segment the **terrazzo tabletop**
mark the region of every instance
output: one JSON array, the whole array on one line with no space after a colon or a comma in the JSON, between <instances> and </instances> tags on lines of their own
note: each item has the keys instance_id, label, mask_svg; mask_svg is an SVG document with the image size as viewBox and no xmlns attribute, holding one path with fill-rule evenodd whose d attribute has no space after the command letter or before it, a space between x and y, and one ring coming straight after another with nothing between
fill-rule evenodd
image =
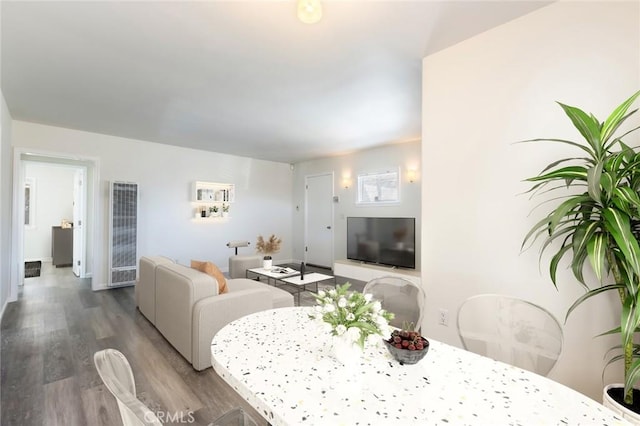
<instances>
[{"instance_id":1,"label":"terrazzo tabletop","mask_svg":"<svg viewBox=\"0 0 640 426\"><path fill-rule=\"evenodd\" d=\"M308 314L312 308L296 307L264 311L241 318L229 324L217 333L212 342L212 364L216 372L273 425L572 425L624 425L629 424L595 401L567 387L544 377L430 339L430 348L425 358L415 365L401 365L394 360L382 343L366 346L361 361L354 366L345 367L332 356L331 337L322 330L318 321L309 319Z\"/></svg>"}]
</instances>

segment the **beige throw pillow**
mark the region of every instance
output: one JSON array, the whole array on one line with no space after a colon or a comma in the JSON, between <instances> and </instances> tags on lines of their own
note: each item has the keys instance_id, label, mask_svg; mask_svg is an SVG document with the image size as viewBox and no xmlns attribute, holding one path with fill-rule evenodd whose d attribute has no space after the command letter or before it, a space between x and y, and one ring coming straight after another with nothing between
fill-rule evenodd
<instances>
[{"instance_id":1,"label":"beige throw pillow","mask_svg":"<svg viewBox=\"0 0 640 426\"><path fill-rule=\"evenodd\" d=\"M195 260L191 260L191 268L198 270L211 276L217 281L218 285L218 294L223 294L228 292L227 282L223 274L217 266L211 262L199 261Z\"/></svg>"}]
</instances>

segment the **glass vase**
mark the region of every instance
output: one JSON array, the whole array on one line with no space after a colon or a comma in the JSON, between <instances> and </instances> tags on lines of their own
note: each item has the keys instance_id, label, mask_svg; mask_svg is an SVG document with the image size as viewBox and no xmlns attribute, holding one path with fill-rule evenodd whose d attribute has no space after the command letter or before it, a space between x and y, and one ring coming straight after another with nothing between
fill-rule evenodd
<instances>
[{"instance_id":1,"label":"glass vase","mask_svg":"<svg viewBox=\"0 0 640 426\"><path fill-rule=\"evenodd\" d=\"M333 336L332 343L332 355L337 361L347 367L352 367L360 363L363 355L362 348L355 342L343 336Z\"/></svg>"}]
</instances>

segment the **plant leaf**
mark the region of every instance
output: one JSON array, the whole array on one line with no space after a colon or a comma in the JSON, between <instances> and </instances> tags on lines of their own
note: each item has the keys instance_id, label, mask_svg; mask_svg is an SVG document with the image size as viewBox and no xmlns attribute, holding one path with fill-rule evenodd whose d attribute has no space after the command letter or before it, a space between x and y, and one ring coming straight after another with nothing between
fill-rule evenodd
<instances>
[{"instance_id":1,"label":"plant leaf","mask_svg":"<svg viewBox=\"0 0 640 426\"><path fill-rule=\"evenodd\" d=\"M587 248L590 263L599 281L602 281L603 272L604 266L605 256L607 248L606 240L605 236L601 233L597 233L588 241Z\"/></svg>"},{"instance_id":2,"label":"plant leaf","mask_svg":"<svg viewBox=\"0 0 640 426\"><path fill-rule=\"evenodd\" d=\"M578 298L569 308L565 317L565 323L571 313L578 306L583 302L588 299L594 296L604 292L613 290L617 290L621 288L625 288L624 284L612 284L603 286L590 290Z\"/></svg>"},{"instance_id":3,"label":"plant leaf","mask_svg":"<svg viewBox=\"0 0 640 426\"><path fill-rule=\"evenodd\" d=\"M640 95L640 91L638 91L635 93L616 108L609 116L604 122L602 128L600 137L602 141L606 142L615 131L620 124L622 122L627 110Z\"/></svg>"},{"instance_id":4,"label":"plant leaf","mask_svg":"<svg viewBox=\"0 0 640 426\"><path fill-rule=\"evenodd\" d=\"M605 222L605 226L608 232L610 232L614 239L616 244L623 254L625 259L632 267L635 274L640 276L640 248L637 241L631 232L629 217L620 211L612 208L605 208L602 212Z\"/></svg>"},{"instance_id":5,"label":"plant leaf","mask_svg":"<svg viewBox=\"0 0 640 426\"><path fill-rule=\"evenodd\" d=\"M558 102L577 129L589 144L595 154L595 159L600 159L603 153L603 148L600 142L600 126L598 121L594 117L590 116L580 109Z\"/></svg>"},{"instance_id":6,"label":"plant leaf","mask_svg":"<svg viewBox=\"0 0 640 426\"><path fill-rule=\"evenodd\" d=\"M550 220L549 228L551 233L553 233L558 224L564 217L569 216L575 214L574 209L582 204L582 203L591 201L591 198L587 195L579 195L571 198L567 200L562 203L551 213Z\"/></svg>"},{"instance_id":7,"label":"plant leaf","mask_svg":"<svg viewBox=\"0 0 640 426\"><path fill-rule=\"evenodd\" d=\"M538 138L534 139L526 140L515 142L516 144L520 143L541 142L554 142L566 144L571 145L580 149L588 153L591 158L596 158L595 154L589 147L579 143L572 141L563 139L547 138ZM594 160L588 159L589 163Z\"/></svg>"},{"instance_id":8,"label":"plant leaf","mask_svg":"<svg viewBox=\"0 0 640 426\"><path fill-rule=\"evenodd\" d=\"M591 197L596 201L601 203L601 180L603 164L602 162L597 162L596 165L588 169L587 174L588 192Z\"/></svg>"},{"instance_id":9,"label":"plant leaf","mask_svg":"<svg viewBox=\"0 0 640 426\"><path fill-rule=\"evenodd\" d=\"M538 176L526 179L526 181L534 182L541 181L551 180L556 179L572 179L587 180L587 169L582 166L568 166L545 174L539 175Z\"/></svg>"},{"instance_id":10,"label":"plant leaf","mask_svg":"<svg viewBox=\"0 0 640 426\"><path fill-rule=\"evenodd\" d=\"M562 247L552 258L550 264L550 276L555 287L557 288L556 276L557 268L559 263L562 258L571 247L571 245L567 244Z\"/></svg>"}]
</instances>

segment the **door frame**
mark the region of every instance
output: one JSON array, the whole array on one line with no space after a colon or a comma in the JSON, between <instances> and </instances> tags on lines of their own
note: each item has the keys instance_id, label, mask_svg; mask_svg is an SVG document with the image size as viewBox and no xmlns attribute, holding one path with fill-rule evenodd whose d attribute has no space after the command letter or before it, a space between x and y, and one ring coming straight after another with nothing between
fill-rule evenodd
<instances>
[{"instance_id":1,"label":"door frame","mask_svg":"<svg viewBox=\"0 0 640 426\"><path fill-rule=\"evenodd\" d=\"M87 198L87 166L79 166L75 168L73 188L74 194L74 211L73 224L74 228L73 239L73 263L72 268L75 275L76 267L79 266L77 276L80 278L86 278L86 255L87 251L85 248L87 240L87 235L85 225L87 218L87 208L86 204ZM75 232L77 224L75 214L76 205L80 206L79 216L80 224L80 228L79 249L76 244L76 236ZM80 176L80 190L76 195L76 184L78 177L78 173ZM76 265L76 259L80 259L80 265ZM79 253L79 257L75 256Z\"/></svg>"},{"instance_id":2,"label":"door frame","mask_svg":"<svg viewBox=\"0 0 640 426\"><path fill-rule=\"evenodd\" d=\"M100 219L98 219L101 196L99 190L100 175L99 158L18 147L14 147L13 164L12 227L10 286L9 302L17 300L19 284L24 283L24 211L24 207L25 162L40 159L46 165L49 158L51 163L62 164L87 168L87 175L92 175L91 185L85 185L85 200L87 199L88 191L92 191L92 197L93 219L90 224L92 231L92 242L90 246L86 244L87 225L83 229L83 239L85 243L85 254L90 250L92 261L91 274L86 274L86 263L83 269L86 277L90 277L97 271L101 270L101 258L98 248ZM85 203L85 226L88 218L86 212L89 203ZM93 289L95 279L91 281Z\"/></svg>"},{"instance_id":3,"label":"door frame","mask_svg":"<svg viewBox=\"0 0 640 426\"><path fill-rule=\"evenodd\" d=\"M305 175L304 184L304 204L305 208L304 213L304 246L303 250L304 256L304 262L307 263L307 251L309 236L308 226L309 222L308 214L309 210L308 187L309 179L322 176L331 176L331 191L332 197L335 197L335 176L333 171L325 172ZM331 201L331 244L330 251L332 264L328 266L333 270L333 264L335 261L335 215L335 202Z\"/></svg>"}]
</instances>

